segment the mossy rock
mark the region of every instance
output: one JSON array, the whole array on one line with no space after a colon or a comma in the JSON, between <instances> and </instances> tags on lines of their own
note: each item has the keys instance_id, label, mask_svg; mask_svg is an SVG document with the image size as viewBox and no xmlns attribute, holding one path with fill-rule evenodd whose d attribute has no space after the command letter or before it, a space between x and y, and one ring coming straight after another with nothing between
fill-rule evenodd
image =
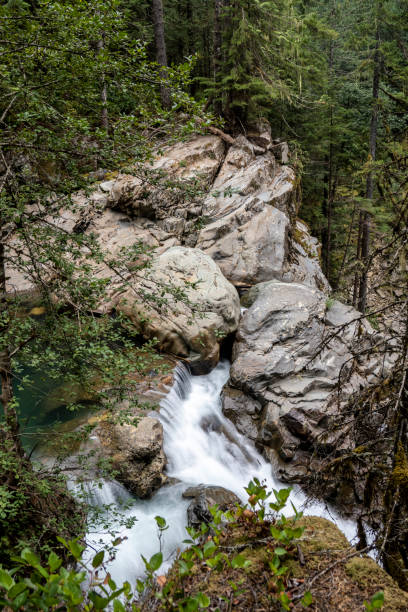
<instances>
[{"instance_id":1,"label":"mossy rock","mask_svg":"<svg viewBox=\"0 0 408 612\"><path fill-rule=\"evenodd\" d=\"M347 562L345 569L348 576L362 589L373 592L384 591L384 603L383 612L406 612L408 609L408 593L401 590L389 575L372 559L368 557L354 557Z\"/></svg>"},{"instance_id":2,"label":"mossy rock","mask_svg":"<svg viewBox=\"0 0 408 612\"><path fill-rule=\"evenodd\" d=\"M388 574L371 558L359 555L350 545L343 533L331 521L317 517L304 517L295 523L305 528L303 534L297 542L301 555L295 545L286 555L284 562L289 568L286 589L292 594L310 588L314 602L306 609L316 612L356 612L365 610L364 602L369 601L377 591L384 591L384 612L400 612L408 610L408 594L400 589ZM205 564L196 560L192 573L182 582L175 563L166 580L175 581L177 590L185 596L193 596L200 592L205 593L211 601L210 608L222 612L250 610L254 612L280 611L281 607L276 598L276 581L268 565L275 546L279 544L270 537L268 522L254 525L250 517L246 524L242 521L227 527L220 538L221 551L226 551L230 560L238 552L252 563L245 569L233 569L227 563L218 571L209 571ZM143 602L142 611L164 610L152 593L147 601ZM305 609L298 598L291 610L298 612ZM240 586L236 591L231 588L232 583Z\"/></svg>"}]
</instances>

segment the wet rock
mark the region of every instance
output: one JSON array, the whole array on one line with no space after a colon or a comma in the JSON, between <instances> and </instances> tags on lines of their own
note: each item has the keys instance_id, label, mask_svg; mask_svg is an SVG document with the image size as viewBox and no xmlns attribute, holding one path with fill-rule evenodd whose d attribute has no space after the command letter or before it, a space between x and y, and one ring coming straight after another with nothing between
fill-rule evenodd
<instances>
[{"instance_id":1,"label":"wet rock","mask_svg":"<svg viewBox=\"0 0 408 612\"><path fill-rule=\"evenodd\" d=\"M341 417L341 409L354 394L373 382L379 382L389 374L397 356L391 351L384 356L362 356L358 364L352 358L353 345L360 348L368 347L376 342L375 333L367 323L364 328L356 325L357 311L338 302L328 305L326 295L320 291L301 284L270 281L254 286L246 295L246 303L249 307L243 315L236 335L229 387L240 390L248 399L239 396L239 418L243 424L254 417L247 408L254 399L263 407L260 417L256 422L258 429L257 443L269 458L275 454L287 462L298 461L300 452L324 455L335 450L340 452L349 448L350 442ZM344 325L339 336L333 335L336 327ZM285 472L294 478L294 464ZM299 476L305 475L300 463ZM229 408L229 412L236 421L235 413ZM341 379L341 388L338 394L339 375ZM332 334L329 340L327 334Z\"/></svg>"},{"instance_id":2,"label":"wet rock","mask_svg":"<svg viewBox=\"0 0 408 612\"><path fill-rule=\"evenodd\" d=\"M141 333L150 338L156 338L163 351L190 359L194 363L206 364L209 369L218 362L221 338L235 331L240 317L240 308L238 294L233 285L227 281L214 261L200 250L174 246L154 260L151 268L144 273L142 281L124 294L118 306L119 310L127 315ZM144 297L148 294L160 294L162 289L168 299L166 304L156 303L151 299L148 303ZM177 299L172 291L183 292L185 299Z\"/></svg>"},{"instance_id":3,"label":"wet rock","mask_svg":"<svg viewBox=\"0 0 408 612\"><path fill-rule=\"evenodd\" d=\"M238 389L227 386L223 388L222 397L222 410L225 416L231 420L235 425L238 431L255 442L258 436L258 427L259 415L262 409L260 402L246 395Z\"/></svg>"},{"instance_id":4,"label":"wet rock","mask_svg":"<svg viewBox=\"0 0 408 612\"><path fill-rule=\"evenodd\" d=\"M277 452L282 459L289 460L293 458L299 445L299 440L289 432L280 418L279 408L274 404L268 404L265 409L263 414L263 418L260 424L259 433L257 441L259 446L264 449L271 449ZM272 458L270 454L268 458Z\"/></svg>"},{"instance_id":5,"label":"wet rock","mask_svg":"<svg viewBox=\"0 0 408 612\"><path fill-rule=\"evenodd\" d=\"M195 527L199 527L202 522L207 523L211 522L212 516L209 509L215 505L217 505L221 511L226 511L230 508L235 506L236 503L240 503L239 498L232 492L222 487L206 485L198 485L200 486L190 488L185 491L182 496L188 499L192 498L192 501L188 507L187 511L188 525Z\"/></svg>"},{"instance_id":6,"label":"wet rock","mask_svg":"<svg viewBox=\"0 0 408 612\"><path fill-rule=\"evenodd\" d=\"M96 430L96 434L100 440L103 453L108 456L111 461L113 469L118 472L117 480L123 484L133 493L141 498L150 497L166 480L164 473L166 459L163 449L163 429L161 424L157 419L150 417L144 417L135 425L128 424L120 425L112 425L106 421L102 421Z\"/></svg>"}]
</instances>

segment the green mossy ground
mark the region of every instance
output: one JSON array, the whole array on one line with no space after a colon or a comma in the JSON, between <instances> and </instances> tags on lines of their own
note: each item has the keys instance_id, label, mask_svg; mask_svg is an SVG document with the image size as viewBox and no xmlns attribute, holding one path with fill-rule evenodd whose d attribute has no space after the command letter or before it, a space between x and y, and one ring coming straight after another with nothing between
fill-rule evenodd
<instances>
[{"instance_id":1,"label":"green mossy ground","mask_svg":"<svg viewBox=\"0 0 408 612\"><path fill-rule=\"evenodd\" d=\"M384 591L385 599L383 610L387 612L406 612L408 608L408 593L401 590L387 573L373 560L366 556L349 556L355 553L344 536L335 525L326 519L314 517L304 517L297 524L305 528L298 547L294 548L284 561L290 568L286 591L292 595L309 589L313 596L313 604L307 609L316 612L356 612L365 610L364 603L380 590ZM227 528L220 539L220 548L230 559L239 553L252 562L247 569L233 569L226 564L218 571L211 571L202 563L196 563L190 575L181 582L174 565L166 580L174 580L180 590L184 589L184 595L193 595L204 592L211 600L210 610L249 612L281 611L281 607L274 599L275 581L268 564L273 549L276 545L269 536L269 530L261 525L253 525L249 522ZM143 612L166 609L152 595L142 606ZM291 609L297 611L306 610L298 598ZM309 587L308 583L314 577L319 574Z\"/></svg>"}]
</instances>

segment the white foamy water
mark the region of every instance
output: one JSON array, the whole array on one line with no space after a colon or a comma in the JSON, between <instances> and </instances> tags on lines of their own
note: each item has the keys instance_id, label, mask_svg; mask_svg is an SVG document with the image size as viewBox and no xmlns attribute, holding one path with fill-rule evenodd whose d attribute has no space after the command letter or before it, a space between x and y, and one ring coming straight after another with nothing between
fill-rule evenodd
<instances>
[{"instance_id":1,"label":"white foamy water","mask_svg":"<svg viewBox=\"0 0 408 612\"><path fill-rule=\"evenodd\" d=\"M155 515L164 516L170 528L163 534L163 552L166 563L165 568L169 567L173 555L185 537L186 511L189 501L182 498L182 493L187 487L199 484L217 485L230 489L246 502L245 486L255 477L266 482L268 489L286 486L274 478L271 465L257 451L252 442L240 434L232 423L222 414L220 393L229 376L229 362L223 361L209 375L193 377L183 365L176 368L174 386L161 402L160 417L164 430L164 448L168 460L167 475L181 481L175 485L162 487L150 500L135 500L130 509L126 510L125 516L137 516L137 521L132 528L120 533L128 538L119 546L115 559L109 564L109 571L117 582L127 580L133 583L136 577L143 574L144 565L140 558L141 553L148 558L159 550ZM305 514L322 516L333 520L351 541L357 535L354 521L343 519L332 509L321 503L308 504L304 509L306 497L299 488L295 486L290 498L298 510L304 510ZM119 500L134 500L122 486L114 482L105 482L101 488L92 488L92 502L99 505L114 504ZM97 534L90 534L89 540L95 542L100 538L107 543L111 541L111 534L105 534L101 523L101 531ZM288 515L294 514L290 506L287 511Z\"/></svg>"}]
</instances>

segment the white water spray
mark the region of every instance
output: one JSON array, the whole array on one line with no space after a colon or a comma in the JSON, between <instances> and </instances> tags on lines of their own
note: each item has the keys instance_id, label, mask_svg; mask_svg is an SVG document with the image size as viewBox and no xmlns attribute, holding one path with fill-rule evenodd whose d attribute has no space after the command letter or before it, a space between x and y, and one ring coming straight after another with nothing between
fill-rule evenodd
<instances>
[{"instance_id":1,"label":"white water spray","mask_svg":"<svg viewBox=\"0 0 408 612\"><path fill-rule=\"evenodd\" d=\"M229 376L229 362L223 361L209 375L193 377L184 366L177 366L173 387L161 403L160 417L164 430L164 449L168 460L167 475L178 480L177 484L163 487L149 500L135 500L127 515L136 515L137 523L125 533L127 539L119 546L115 560L110 563L109 570L118 583L128 580L131 584L136 577L142 575L144 567L140 557L141 553L148 558L159 549L155 516L164 516L170 528L164 532L162 548L166 564L163 571L171 564L172 557L185 537L186 509L189 502L182 498L182 492L189 486L203 484L223 486L237 494L242 500L246 501L245 487L254 476L266 483L268 489L286 486L274 478L271 465L257 451L252 442L239 433L231 422L222 414L220 393ZM337 513L322 503L314 503L303 508L307 497L296 486L289 497L298 510L303 509L305 514L322 516L333 520L350 540L357 534L354 521L342 519ZM133 500L123 487L117 483L105 482L102 488L94 488L92 493L94 504L113 504L118 498ZM102 531L89 539L95 542L99 539L109 542L112 537ZM290 506L287 514L294 514Z\"/></svg>"}]
</instances>

